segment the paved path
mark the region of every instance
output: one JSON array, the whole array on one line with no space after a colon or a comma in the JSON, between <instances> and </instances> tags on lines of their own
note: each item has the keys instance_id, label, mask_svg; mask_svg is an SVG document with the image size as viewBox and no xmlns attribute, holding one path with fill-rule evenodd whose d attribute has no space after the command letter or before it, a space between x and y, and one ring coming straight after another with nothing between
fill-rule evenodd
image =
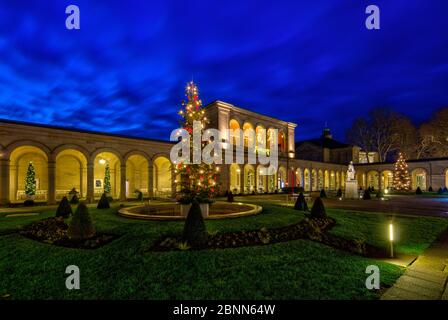
<instances>
[{"instance_id":1,"label":"paved path","mask_svg":"<svg viewBox=\"0 0 448 320\"><path fill-rule=\"evenodd\" d=\"M404 275L400 277L394 285L385 292L381 298L383 300L448 300L448 290L447 286L448 276L448 232L445 232L442 236L427 249L412 265L408 267Z\"/></svg>"}]
</instances>

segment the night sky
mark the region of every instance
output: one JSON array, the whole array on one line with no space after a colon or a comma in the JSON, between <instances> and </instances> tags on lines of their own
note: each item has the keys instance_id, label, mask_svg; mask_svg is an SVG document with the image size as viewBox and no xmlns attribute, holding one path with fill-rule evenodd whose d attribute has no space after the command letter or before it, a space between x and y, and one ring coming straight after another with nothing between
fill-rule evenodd
<instances>
[{"instance_id":1,"label":"night sky","mask_svg":"<svg viewBox=\"0 0 448 320\"><path fill-rule=\"evenodd\" d=\"M344 139L346 130L355 117L367 114L373 106L389 106L411 117L416 124L428 118L433 111L448 104L448 0L381 0L241 1L81 1L77 0L61 1L0 0L0 118L10 119L167 140L172 129L178 126L178 111L184 98L184 85L193 78L198 85L203 103L221 100L261 113L297 123L296 140L318 137L326 121L337 139ZM365 28L365 7L374 3L381 8L381 31L370 31ZM66 30L65 25L65 6L77 4L81 11L81 30Z\"/></svg>"}]
</instances>

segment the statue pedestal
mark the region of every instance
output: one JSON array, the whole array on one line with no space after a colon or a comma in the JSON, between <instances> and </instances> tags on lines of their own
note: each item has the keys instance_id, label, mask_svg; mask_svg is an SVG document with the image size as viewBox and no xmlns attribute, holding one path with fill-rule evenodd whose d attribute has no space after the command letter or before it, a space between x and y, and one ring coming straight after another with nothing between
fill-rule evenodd
<instances>
[{"instance_id":1,"label":"statue pedestal","mask_svg":"<svg viewBox=\"0 0 448 320\"><path fill-rule=\"evenodd\" d=\"M358 181L356 180L347 180L345 183L345 198L348 199L359 199L358 190Z\"/></svg>"}]
</instances>

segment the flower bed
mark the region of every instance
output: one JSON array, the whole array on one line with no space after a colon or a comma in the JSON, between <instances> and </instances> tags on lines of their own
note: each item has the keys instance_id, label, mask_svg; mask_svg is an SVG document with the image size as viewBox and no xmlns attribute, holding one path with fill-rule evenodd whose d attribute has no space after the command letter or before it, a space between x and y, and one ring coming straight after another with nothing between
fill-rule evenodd
<instances>
[{"instance_id":1,"label":"flower bed","mask_svg":"<svg viewBox=\"0 0 448 320\"><path fill-rule=\"evenodd\" d=\"M38 221L29 225L22 230L20 234L30 239L49 244L71 248L94 249L105 245L119 237L117 235L98 233L89 239L77 240L70 239L67 234L68 226L62 217L53 217Z\"/></svg>"}]
</instances>

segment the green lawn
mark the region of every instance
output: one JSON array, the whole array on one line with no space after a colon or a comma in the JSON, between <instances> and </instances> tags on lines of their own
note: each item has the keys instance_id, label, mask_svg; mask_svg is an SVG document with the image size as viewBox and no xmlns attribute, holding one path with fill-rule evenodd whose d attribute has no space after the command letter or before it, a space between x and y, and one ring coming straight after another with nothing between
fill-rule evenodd
<instances>
[{"instance_id":1,"label":"green lawn","mask_svg":"<svg viewBox=\"0 0 448 320\"><path fill-rule=\"evenodd\" d=\"M53 210L46 211L38 217L7 218L0 214L0 297L9 293L12 299L377 299L379 294L365 289L365 268L372 263L381 268L381 281L383 285L391 285L404 270L391 264L352 255L308 240L301 240L262 246L220 250L188 251L155 253L145 251L161 234L181 232L183 222L162 222L131 220L118 216L116 207L108 210L90 210L98 230L123 235L118 239L101 248L94 250L71 249L52 246L27 239L13 232L34 220L53 215ZM219 232L287 225L299 221L304 215L291 209L264 203L264 211L260 215L235 219L207 221L207 229L212 232ZM382 245L383 221L378 214L356 213L345 213L339 210L328 210L330 215L338 220L338 224L332 232L345 236L363 237L373 244ZM401 230L399 247L402 252L422 251L447 224L445 220L434 218L421 218L410 220L399 218L397 224ZM65 290L65 268L71 264L79 265L81 272L81 290Z\"/></svg>"}]
</instances>

